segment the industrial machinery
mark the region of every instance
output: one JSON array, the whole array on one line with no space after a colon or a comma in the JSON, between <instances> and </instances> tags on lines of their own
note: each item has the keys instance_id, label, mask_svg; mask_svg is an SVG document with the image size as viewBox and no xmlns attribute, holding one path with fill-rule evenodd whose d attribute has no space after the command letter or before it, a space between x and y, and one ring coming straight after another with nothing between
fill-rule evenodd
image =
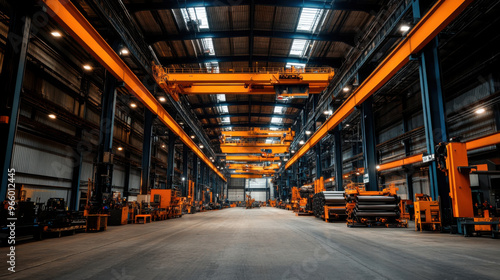
<instances>
[{"instance_id":1,"label":"industrial machinery","mask_svg":"<svg viewBox=\"0 0 500 280\"><path fill-rule=\"evenodd\" d=\"M251 195L250 194L246 194L246 209L250 209L254 207L254 205L255 199L251 197Z\"/></svg>"},{"instance_id":2,"label":"industrial machinery","mask_svg":"<svg viewBox=\"0 0 500 280\"><path fill-rule=\"evenodd\" d=\"M346 204L344 195L344 191L323 191L314 195L313 202L313 214L317 217L322 219L328 222L335 220L340 220L345 219L346 215Z\"/></svg>"},{"instance_id":3,"label":"industrial machinery","mask_svg":"<svg viewBox=\"0 0 500 280\"><path fill-rule=\"evenodd\" d=\"M178 196L176 191L172 189L151 189L151 196L152 200L150 204L153 208L151 215L153 220L163 220L182 216L181 207L181 198Z\"/></svg>"},{"instance_id":4,"label":"industrial machinery","mask_svg":"<svg viewBox=\"0 0 500 280\"><path fill-rule=\"evenodd\" d=\"M415 194L414 208L415 210L415 231L430 230L435 231L441 229L441 223L440 206L439 201L432 201L432 198L430 196L423 194Z\"/></svg>"},{"instance_id":5,"label":"industrial machinery","mask_svg":"<svg viewBox=\"0 0 500 280\"><path fill-rule=\"evenodd\" d=\"M367 191L362 187L357 186L353 188L346 188L345 194L347 214L347 226L351 227L359 225L366 226L386 226L407 227L407 220L401 219L399 207L400 199L397 195L397 188L392 185L388 188L386 188L381 191Z\"/></svg>"},{"instance_id":6,"label":"industrial machinery","mask_svg":"<svg viewBox=\"0 0 500 280\"><path fill-rule=\"evenodd\" d=\"M312 185L305 185L298 189L300 200L299 198L299 202L298 215L309 215L313 214L313 203L314 189Z\"/></svg>"},{"instance_id":7,"label":"industrial machinery","mask_svg":"<svg viewBox=\"0 0 500 280\"><path fill-rule=\"evenodd\" d=\"M188 191L186 199L183 202L183 207L182 207L184 212L189 214L193 214L196 212L194 197L194 187L195 183L191 180L188 180Z\"/></svg>"},{"instance_id":8,"label":"industrial machinery","mask_svg":"<svg viewBox=\"0 0 500 280\"><path fill-rule=\"evenodd\" d=\"M453 216L456 220L458 233L468 236L485 234L489 234L494 238L499 234L498 230L500 222L499 217L490 217L498 212L496 207L492 206L486 198L487 196L491 200L495 200L495 206L498 198L497 194L488 191L481 188L480 184L476 181L472 186L470 178L470 174L478 174L489 175L494 174L498 175L498 172L489 172L486 166L469 166L467 154L467 143L452 142L450 143L439 143L436 147L436 157L439 169L444 172L448 177Z\"/></svg>"},{"instance_id":9,"label":"industrial machinery","mask_svg":"<svg viewBox=\"0 0 500 280\"><path fill-rule=\"evenodd\" d=\"M299 188L297 187L292 187L291 192L291 206L293 211L299 211L299 207L300 199L301 199L299 193Z\"/></svg>"}]
</instances>

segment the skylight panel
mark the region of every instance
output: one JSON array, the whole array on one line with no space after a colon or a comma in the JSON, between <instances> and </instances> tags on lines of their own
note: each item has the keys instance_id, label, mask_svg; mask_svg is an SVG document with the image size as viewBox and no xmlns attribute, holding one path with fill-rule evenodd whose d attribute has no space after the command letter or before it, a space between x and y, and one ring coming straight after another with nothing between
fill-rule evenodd
<instances>
[{"instance_id":1,"label":"skylight panel","mask_svg":"<svg viewBox=\"0 0 500 280\"><path fill-rule=\"evenodd\" d=\"M222 124L230 124L231 123L230 118L231 117L223 117L221 120Z\"/></svg>"},{"instance_id":2,"label":"skylight panel","mask_svg":"<svg viewBox=\"0 0 500 280\"><path fill-rule=\"evenodd\" d=\"M229 113L228 108L228 106L220 106L219 108L219 112L222 113Z\"/></svg>"},{"instance_id":3,"label":"skylight panel","mask_svg":"<svg viewBox=\"0 0 500 280\"><path fill-rule=\"evenodd\" d=\"M187 23L194 21L197 22L197 26L201 29L209 29L209 27L206 10L205 7L197 7L195 8L181 9L181 12L183 16L185 23L189 26L191 26Z\"/></svg>"},{"instance_id":4,"label":"skylight panel","mask_svg":"<svg viewBox=\"0 0 500 280\"><path fill-rule=\"evenodd\" d=\"M297 31L302 31L315 32L316 29L321 19L323 14L323 10L321 9L303 8L299 20L297 27Z\"/></svg>"},{"instance_id":5,"label":"skylight panel","mask_svg":"<svg viewBox=\"0 0 500 280\"><path fill-rule=\"evenodd\" d=\"M306 66L306 64L300 63L292 63L290 62L286 64L286 68L291 68L293 66L296 68L305 68Z\"/></svg>"},{"instance_id":6,"label":"skylight panel","mask_svg":"<svg viewBox=\"0 0 500 280\"><path fill-rule=\"evenodd\" d=\"M218 62L206 62L205 65L206 70L207 68L207 72L212 73L219 73L219 66Z\"/></svg>"},{"instance_id":7,"label":"skylight panel","mask_svg":"<svg viewBox=\"0 0 500 280\"><path fill-rule=\"evenodd\" d=\"M200 41L202 41L202 44L204 53L209 54L207 55L213 56L215 55L215 51L212 38L204 38ZM217 62L216 62L217 64L219 63Z\"/></svg>"},{"instance_id":8,"label":"skylight panel","mask_svg":"<svg viewBox=\"0 0 500 280\"><path fill-rule=\"evenodd\" d=\"M282 118L274 117L271 119L271 123L279 124L282 123L283 119Z\"/></svg>"},{"instance_id":9,"label":"skylight panel","mask_svg":"<svg viewBox=\"0 0 500 280\"><path fill-rule=\"evenodd\" d=\"M217 101L218 103L221 102L226 102L226 98L225 94L217 94L216 99L217 97Z\"/></svg>"},{"instance_id":10,"label":"skylight panel","mask_svg":"<svg viewBox=\"0 0 500 280\"><path fill-rule=\"evenodd\" d=\"M294 39L292 45L290 52L290 55L293 56L303 56L308 44L308 40L296 39Z\"/></svg>"},{"instance_id":11,"label":"skylight panel","mask_svg":"<svg viewBox=\"0 0 500 280\"><path fill-rule=\"evenodd\" d=\"M282 114L283 110L283 106L275 106L274 109L274 114Z\"/></svg>"}]
</instances>

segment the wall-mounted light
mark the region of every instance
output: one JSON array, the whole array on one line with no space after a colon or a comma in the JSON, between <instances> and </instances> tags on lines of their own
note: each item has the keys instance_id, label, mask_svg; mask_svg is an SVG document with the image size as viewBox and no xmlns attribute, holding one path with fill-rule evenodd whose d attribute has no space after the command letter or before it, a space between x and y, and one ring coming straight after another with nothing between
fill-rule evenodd
<instances>
[{"instance_id":1,"label":"wall-mounted light","mask_svg":"<svg viewBox=\"0 0 500 280\"><path fill-rule=\"evenodd\" d=\"M182 181L185 181L185 177L182 177Z\"/></svg>"},{"instance_id":2,"label":"wall-mounted light","mask_svg":"<svg viewBox=\"0 0 500 280\"><path fill-rule=\"evenodd\" d=\"M164 148L166 147L165 144L162 144L161 147Z\"/></svg>"},{"instance_id":3,"label":"wall-mounted light","mask_svg":"<svg viewBox=\"0 0 500 280\"><path fill-rule=\"evenodd\" d=\"M123 149L123 147L118 147L117 149L118 151L122 151Z\"/></svg>"},{"instance_id":4,"label":"wall-mounted light","mask_svg":"<svg viewBox=\"0 0 500 280\"><path fill-rule=\"evenodd\" d=\"M380 169L380 165L377 165L376 168L377 170Z\"/></svg>"}]
</instances>

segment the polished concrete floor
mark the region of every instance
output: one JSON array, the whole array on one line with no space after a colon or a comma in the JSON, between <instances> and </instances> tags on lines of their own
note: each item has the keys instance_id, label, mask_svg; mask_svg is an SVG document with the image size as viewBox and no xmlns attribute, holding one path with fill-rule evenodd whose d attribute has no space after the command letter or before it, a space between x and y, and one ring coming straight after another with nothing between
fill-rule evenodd
<instances>
[{"instance_id":1,"label":"polished concrete floor","mask_svg":"<svg viewBox=\"0 0 500 280\"><path fill-rule=\"evenodd\" d=\"M472 238L447 234L414 232L412 228L347 228L344 223L326 223L313 217L298 217L289 211L272 208L251 209L233 208L224 210L186 215L179 219L151 223L111 227L105 232L80 234L18 245L16 249L17 261L15 273L8 273L5 264L7 249L1 248L2 269L0 278L13 279L213 279L500 279L500 240L482 237Z\"/></svg>"}]
</instances>

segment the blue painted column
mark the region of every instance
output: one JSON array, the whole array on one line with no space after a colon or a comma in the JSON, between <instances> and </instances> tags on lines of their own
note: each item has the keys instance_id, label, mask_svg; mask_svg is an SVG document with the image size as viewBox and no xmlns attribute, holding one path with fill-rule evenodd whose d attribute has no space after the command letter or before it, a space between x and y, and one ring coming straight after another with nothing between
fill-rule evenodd
<instances>
[{"instance_id":1,"label":"blue painted column","mask_svg":"<svg viewBox=\"0 0 500 280\"><path fill-rule=\"evenodd\" d=\"M168 140L168 150L167 161L166 188L168 189L172 189L173 187L174 168L175 150L175 144L177 136L175 135L173 131L169 131Z\"/></svg>"},{"instance_id":2,"label":"blue painted column","mask_svg":"<svg viewBox=\"0 0 500 280\"><path fill-rule=\"evenodd\" d=\"M22 8L18 7L13 9L14 11L10 16L9 32L7 36L2 69L0 77L0 87L1 91L0 98L0 200L3 201L7 194L9 174L8 170L10 169L14 143L17 127L21 92L25 70L26 57L30 34L31 24L31 18L27 12L31 9L32 5L27 5Z\"/></svg>"},{"instance_id":3,"label":"blue painted column","mask_svg":"<svg viewBox=\"0 0 500 280\"><path fill-rule=\"evenodd\" d=\"M103 204L104 194L110 194L112 186L113 166L113 139L114 123L116 103L116 96L117 80L112 74L106 71L105 75L104 88L101 100L101 115L100 124L99 141L95 182L95 190L93 199L97 204L97 208L93 209L100 212Z\"/></svg>"},{"instance_id":4,"label":"blue painted column","mask_svg":"<svg viewBox=\"0 0 500 280\"><path fill-rule=\"evenodd\" d=\"M144 132L143 146L142 157L141 183L140 194L147 194L150 188L150 176L151 158L153 122L154 116L149 110L145 109Z\"/></svg>"},{"instance_id":5,"label":"blue painted column","mask_svg":"<svg viewBox=\"0 0 500 280\"><path fill-rule=\"evenodd\" d=\"M435 154L435 147L438 143L447 141L446 122L446 114L444 104L441 82L440 68L437 48L438 44L437 38L435 38L425 47L420 57L420 67L419 69L423 112L425 129L427 152L429 154ZM433 161L429 167L429 174L431 197L435 200L441 195L443 206L448 205L448 199L444 199L449 196L449 191L444 173L437 169L437 163Z\"/></svg>"},{"instance_id":6,"label":"blue painted column","mask_svg":"<svg viewBox=\"0 0 500 280\"><path fill-rule=\"evenodd\" d=\"M193 169L193 178L194 186L193 195L195 199L193 199L199 201L199 190L198 192L199 185L198 187L199 183L198 178L199 178L198 169L198 159L197 155L193 153L192 161Z\"/></svg>"},{"instance_id":7,"label":"blue painted column","mask_svg":"<svg viewBox=\"0 0 500 280\"><path fill-rule=\"evenodd\" d=\"M342 150L342 146L341 133L340 126L337 126L337 127L333 129L334 141L334 145L335 167L335 183L338 191L342 191L344 190L343 181L343 165Z\"/></svg>"},{"instance_id":8,"label":"blue painted column","mask_svg":"<svg viewBox=\"0 0 500 280\"><path fill-rule=\"evenodd\" d=\"M189 177L188 170L188 157L189 149L184 143L183 147L182 164L182 177L185 179L181 181L182 183L182 187L181 192L182 196L186 197L187 195L187 186Z\"/></svg>"},{"instance_id":9,"label":"blue painted column","mask_svg":"<svg viewBox=\"0 0 500 280\"><path fill-rule=\"evenodd\" d=\"M366 190L370 191L374 191L378 190L377 177L377 171L376 167L377 163L376 158L376 144L375 127L373 111L373 97L369 97L361 106L361 128L362 132L363 140L362 144L363 148L365 176L363 177L365 183L367 179L368 179L368 183L365 184Z\"/></svg>"}]
</instances>

